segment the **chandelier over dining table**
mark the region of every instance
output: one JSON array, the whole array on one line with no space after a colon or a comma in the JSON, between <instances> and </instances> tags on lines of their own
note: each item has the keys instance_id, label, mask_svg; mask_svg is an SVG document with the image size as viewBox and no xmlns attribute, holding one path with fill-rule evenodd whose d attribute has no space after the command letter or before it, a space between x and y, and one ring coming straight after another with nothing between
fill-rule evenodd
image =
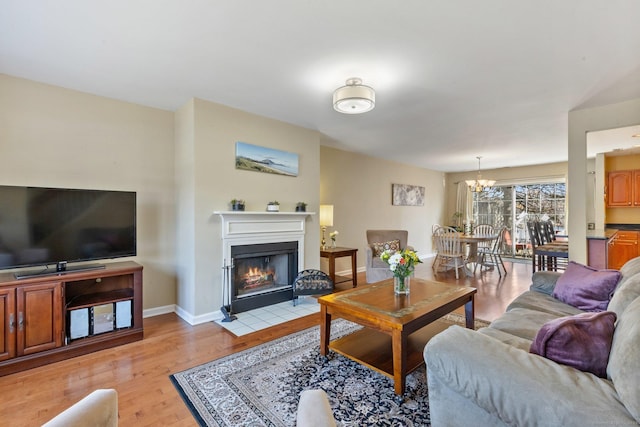
<instances>
[{"instance_id":1,"label":"chandelier over dining table","mask_svg":"<svg viewBox=\"0 0 640 427\"><path fill-rule=\"evenodd\" d=\"M467 184L472 192L481 192L487 190L495 184L496 180L491 180L483 179L481 173L481 169L480 164L481 156L477 156L478 162L478 170L477 175L475 180L465 180L466 184Z\"/></svg>"}]
</instances>

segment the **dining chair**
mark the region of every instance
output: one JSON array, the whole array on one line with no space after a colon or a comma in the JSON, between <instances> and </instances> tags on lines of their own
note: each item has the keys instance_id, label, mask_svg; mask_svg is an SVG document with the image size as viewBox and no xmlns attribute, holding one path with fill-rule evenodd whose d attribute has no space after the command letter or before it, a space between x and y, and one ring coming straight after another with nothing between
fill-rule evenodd
<instances>
[{"instance_id":1,"label":"dining chair","mask_svg":"<svg viewBox=\"0 0 640 427\"><path fill-rule=\"evenodd\" d=\"M507 274L505 265L501 256L505 239L508 232L507 227L502 227L499 231L495 239L491 243L490 249L485 251L479 252L480 259L479 260L479 264L484 267L485 266L490 267L494 266L497 270L501 278L503 270L505 275ZM475 267L474 272L475 274Z\"/></svg>"},{"instance_id":2,"label":"dining chair","mask_svg":"<svg viewBox=\"0 0 640 427\"><path fill-rule=\"evenodd\" d=\"M543 244L543 239L540 230L540 224L536 221L527 221L527 228L529 235L531 245L532 249L532 268L535 273L536 268L541 269L546 260L544 255L537 253L537 248Z\"/></svg>"},{"instance_id":3,"label":"dining chair","mask_svg":"<svg viewBox=\"0 0 640 427\"><path fill-rule=\"evenodd\" d=\"M459 279L459 269L465 269L465 259L464 254L459 237L459 233L454 229L450 227L439 227L434 234L439 260L436 271L443 267L447 270L450 268L455 268L456 279Z\"/></svg>"},{"instance_id":4,"label":"dining chair","mask_svg":"<svg viewBox=\"0 0 640 427\"><path fill-rule=\"evenodd\" d=\"M474 229L474 236L484 237L493 236L495 235L495 231L493 226L489 224L478 224ZM485 251L490 251L493 245L493 241L486 241L484 242L478 242L478 253Z\"/></svg>"},{"instance_id":5,"label":"dining chair","mask_svg":"<svg viewBox=\"0 0 640 427\"><path fill-rule=\"evenodd\" d=\"M437 247L435 240L435 236L438 229L442 226L438 224L433 224L432 227L432 248L434 248L435 252L435 256L432 265L432 270L437 271L438 266L439 262L439 259Z\"/></svg>"}]
</instances>

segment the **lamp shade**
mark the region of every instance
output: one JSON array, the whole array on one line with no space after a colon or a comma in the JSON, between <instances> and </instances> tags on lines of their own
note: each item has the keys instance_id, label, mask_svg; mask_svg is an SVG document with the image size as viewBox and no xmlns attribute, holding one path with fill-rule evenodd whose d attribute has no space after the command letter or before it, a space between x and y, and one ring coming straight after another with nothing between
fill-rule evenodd
<instances>
[{"instance_id":1,"label":"lamp shade","mask_svg":"<svg viewBox=\"0 0 640 427\"><path fill-rule=\"evenodd\" d=\"M320 216L319 220L320 222L320 226L333 226L333 205L320 205Z\"/></svg>"},{"instance_id":2,"label":"lamp shade","mask_svg":"<svg viewBox=\"0 0 640 427\"><path fill-rule=\"evenodd\" d=\"M371 110L375 107L375 92L371 87L363 85L361 79L357 78L351 78L346 81L346 85L335 90L333 94L333 105L335 110L345 114L358 114L367 112Z\"/></svg>"}]
</instances>

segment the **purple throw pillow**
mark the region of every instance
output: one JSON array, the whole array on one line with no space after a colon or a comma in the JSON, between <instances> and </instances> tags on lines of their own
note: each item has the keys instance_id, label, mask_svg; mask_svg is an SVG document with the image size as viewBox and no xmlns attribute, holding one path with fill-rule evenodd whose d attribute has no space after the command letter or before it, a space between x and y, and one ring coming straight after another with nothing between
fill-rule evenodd
<instances>
[{"instance_id":1,"label":"purple throw pillow","mask_svg":"<svg viewBox=\"0 0 640 427\"><path fill-rule=\"evenodd\" d=\"M621 277L620 271L614 270L599 270L571 261L568 265L566 270L557 281L552 296L557 299L567 304L585 311L605 311L617 284Z\"/></svg>"},{"instance_id":2,"label":"purple throw pillow","mask_svg":"<svg viewBox=\"0 0 640 427\"><path fill-rule=\"evenodd\" d=\"M542 326L531 345L530 352L562 364L567 365L586 372L590 372L602 378L606 378L606 372L615 326L616 314L612 312L601 312L597 313L582 313L577 315L559 318L548 322Z\"/></svg>"}]
</instances>

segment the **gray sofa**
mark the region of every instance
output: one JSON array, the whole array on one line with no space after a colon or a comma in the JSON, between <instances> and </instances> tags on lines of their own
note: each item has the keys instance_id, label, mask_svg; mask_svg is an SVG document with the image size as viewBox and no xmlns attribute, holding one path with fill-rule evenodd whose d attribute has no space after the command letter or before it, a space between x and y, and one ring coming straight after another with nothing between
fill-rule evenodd
<instances>
[{"instance_id":1,"label":"gray sofa","mask_svg":"<svg viewBox=\"0 0 640 427\"><path fill-rule=\"evenodd\" d=\"M432 426L631 426L640 423L640 256L626 263L620 271L622 275L606 310L615 312L617 316L611 349L606 370L607 378L602 378L530 353L528 349L542 325L555 318L582 313L579 309L563 303L551 296L560 273L548 272L535 272L530 290L516 298L509 306L505 314L491 323L489 327L476 331L454 326L432 338L425 348L424 355L427 371Z\"/></svg>"}]
</instances>

